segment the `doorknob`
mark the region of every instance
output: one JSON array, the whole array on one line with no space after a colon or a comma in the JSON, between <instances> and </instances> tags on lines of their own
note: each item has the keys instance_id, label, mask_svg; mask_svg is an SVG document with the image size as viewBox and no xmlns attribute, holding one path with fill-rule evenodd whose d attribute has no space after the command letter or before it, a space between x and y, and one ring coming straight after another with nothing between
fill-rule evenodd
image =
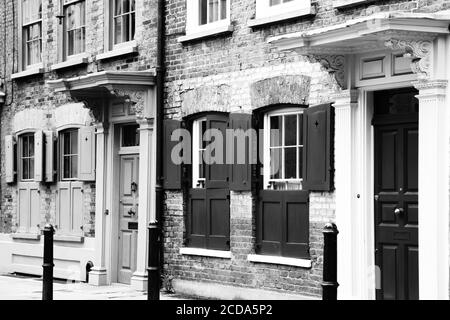
<instances>
[{"instance_id":1,"label":"doorknob","mask_svg":"<svg viewBox=\"0 0 450 320\"><path fill-rule=\"evenodd\" d=\"M395 214L395 215L399 216L403 214L404 213L404 209L402 208L396 208L394 212Z\"/></svg>"},{"instance_id":2,"label":"doorknob","mask_svg":"<svg viewBox=\"0 0 450 320\"><path fill-rule=\"evenodd\" d=\"M137 183L136 182L132 182L131 185L131 190L132 192L136 192L138 187Z\"/></svg>"}]
</instances>

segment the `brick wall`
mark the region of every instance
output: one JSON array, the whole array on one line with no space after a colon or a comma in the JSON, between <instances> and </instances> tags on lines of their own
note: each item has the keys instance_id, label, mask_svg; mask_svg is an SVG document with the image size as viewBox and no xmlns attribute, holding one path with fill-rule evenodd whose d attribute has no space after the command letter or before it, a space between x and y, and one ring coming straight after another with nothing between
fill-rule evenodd
<instances>
[{"instance_id":1,"label":"brick wall","mask_svg":"<svg viewBox=\"0 0 450 320\"><path fill-rule=\"evenodd\" d=\"M312 77L308 94L310 105L330 100L330 96L338 87L336 81L317 64L294 52L280 52L266 43L268 37L341 23L349 19L365 16L378 12L399 11L431 12L450 8L450 0L428 1L377 1L371 4L363 4L338 11L332 7L332 0L311 1L318 8L315 16L251 29L247 24L250 19L255 17L255 0L231 1L231 22L235 30L231 34L180 44L177 39L185 33L186 9L184 0L168 0L166 24L167 39L166 50L167 80L166 84L165 117L179 119L187 115L202 111L251 112L257 107L251 96L251 85L257 81L277 76L283 77L305 75ZM321 291L320 285L322 268L322 228L326 222L334 220L335 201L333 193L310 193L310 240L312 269L247 262L247 255L254 253L255 241L255 210L254 199L250 193L232 193L230 203L231 226L231 260L180 255L178 249L184 245L186 208L180 204L183 200L182 192L167 192L164 227L165 237L165 271L176 278L212 282L257 288L264 288L318 296ZM192 90L196 90L197 103L190 103ZM228 98L220 100L216 97L218 92ZM209 106L202 101L212 101ZM210 87L221 88L215 90Z\"/></svg>"}]
</instances>

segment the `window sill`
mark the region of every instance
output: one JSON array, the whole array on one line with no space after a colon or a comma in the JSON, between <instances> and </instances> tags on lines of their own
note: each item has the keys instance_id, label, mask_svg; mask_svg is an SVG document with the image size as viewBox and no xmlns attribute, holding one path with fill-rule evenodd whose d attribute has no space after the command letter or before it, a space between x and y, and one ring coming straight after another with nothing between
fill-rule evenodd
<instances>
[{"instance_id":1,"label":"window sill","mask_svg":"<svg viewBox=\"0 0 450 320\"><path fill-rule=\"evenodd\" d=\"M311 268L312 264L311 260L307 259L291 258L282 257L278 256L271 256L252 254L253 255L248 255L247 260L251 262L258 263L264 263L282 265L293 266L305 268Z\"/></svg>"},{"instance_id":2,"label":"window sill","mask_svg":"<svg viewBox=\"0 0 450 320\"><path fill-rule=\"evenodd\" d=\"M333 8L339 9L344 8L350 7L351 6L355 6L360 4L373 2L375 0L333 0Z\"/></svg>"},{"instance_id":3,"label":"window sill","mask_svg":"<svg viewBox=\"0 0 450 320\"><path fill-rule=\"evenodd\" d=\"M122 56L132 54L134 54L138 52L138 48L136 44L130 44L129 46L125 46L117 48L114 48L113 50L100 54L96 55L96 60L105 60Z\"/></svg>"},{"instance_id":4,"label":"window sill","mask_svg":"<svg viewBox=\"0 0 450 320\"><path fill-rule=\"evenodd\" d=\"M207 29L203 31L191 33L185 35L178 38L178 42L183 43L190 41L195 40L203 39L208 37L226 34L232 33L234 29L232 25L226 24L228 25L219 26L209 29Z\"/></svg>"},{"instance_id":5,"label":"window sill","mask_svg":"<svg viewBox=\"0 0 450 320\"><path fill-rule=\"evenodd\" d=\"M253 19L249 20L248 25L250 27L257 27L271 24L285 20L288 20L302 17L306 17L311 16L316 14L316 10L314 5L309 8L297 10L292 11L281 14Z\"/></svg>"},{"instance_id":6,"label":"window sill","mask_svg":"<svg viewBox=\"0 0 450 320\"><path fill-rule=\"evenodd\" d=\"M35 75L39 75L44 73L44 69L43 64L31 68L20 72L12 74L11 77L11 79L19 79Z\"/></svg>"},{"instance_id":7,"label":"window sill","mask_svg":"<svg viewBox=\"0 0 450 320\"><path fill-rule=\"evenodd\" d=\"M212 250L206 249L195 248L191 248L183 247L185 248L180 248L180 254L183 255L201 256L208 257L212 257L226 259L231 259L231 252L229 251Z\"/></svg>"},{"instance_id":8,"label":"window sill","mask_svg":"<svg viewBox=\"0 0 450 320\"><path fill-rule=\"evenodd\" d=\"M62 235L54 235L54 241L57 242L62 242L79 243L83 243L84 241L84 237L80 236Z\"/></svg>"},{"instance_id":9,"label":"window sill","mask_svg":"<svg viewBox=\"0 0 450 320\"><path fill-rule=\"evenodd\" d=\"M12 238L18 240L40 240L40 234L30 233L16 233L11 235Z\"/></svg>"},{"instance_id":10,"label":"window sill","mask_svg":"<svg viewBox=\"0 0 450 320\"><path fill-rule=\"evenodd\" d=\"M88 63L88 59L87 55L80 55L82 56L71 58L70 58L66 61L59 63L55 64L51 66L51 70L54 71L63 69L67 68L81 65L86 64Z\"/></svg>"}]
</instances>

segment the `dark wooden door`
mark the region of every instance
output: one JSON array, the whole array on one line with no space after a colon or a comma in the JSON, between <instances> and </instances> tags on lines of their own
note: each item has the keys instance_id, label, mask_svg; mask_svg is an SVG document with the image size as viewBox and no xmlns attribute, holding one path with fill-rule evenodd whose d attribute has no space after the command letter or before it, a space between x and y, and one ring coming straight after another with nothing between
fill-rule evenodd
<instances>
[{"instance_id":1,"label":"dark wooden door","mask_svg":"<svg viewBox=\"0 0 450 320\"><path fill-rule=\"evenodd\" d=\"M418 148L418 117L416 112L410 114L374 116L375 140L375 247L376 265L380 268L381 276L377 285L377 299L398 300L413 300L418 299Z\"/></svg>"}]
</instances>

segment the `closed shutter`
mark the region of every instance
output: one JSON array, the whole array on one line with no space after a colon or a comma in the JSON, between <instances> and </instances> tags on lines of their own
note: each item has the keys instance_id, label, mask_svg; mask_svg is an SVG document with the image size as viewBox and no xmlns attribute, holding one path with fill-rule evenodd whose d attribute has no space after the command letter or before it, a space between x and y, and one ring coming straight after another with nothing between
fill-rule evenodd
<instances>
[{"instance_id":1,"label":"closed shutter","mask_svg":"<svg viewBox=\"0 0 450 320\"><path fill-rule=\"evenodd\" d=\"M44 165L45 171L45 181L48 182L54 182L55 180L55 148L54 135L53 131L46 131L44 132L45 136L45 167Z\"/></svg>"},{"instance_id":2,"label":"closed shutter","mask_svg":"<svg viewBox=\"0 0 450 320\"><path fill-rule=\"evenodd\" d=\"M8 136L5 136L5 174L6 182L9 183L14 183L16 178L15 162L16 158L15 147L15 140L14 136L10 135L6 135Z\"/></svg>"},{"instance_id":3,"label":"closed shutter","mask_svg":"<svg viewBox=\"0 0 450 320\"><path fill-rule=\"evenodd\" d=\"M78 179L82 181L95 181L95 128L90 126L86 126L79 129L79 148Z\"/></svg>"},{"instance_id":4,"label":"closed shutter","mask_svg":"<svg viewBox=\"0 0 450 320\"><path fill-rule=\"evenodd\" d=\"M309 258L309 214L308 191L284 191L262 190L260 194L260 200L258 205L257 226L257 253L267 255L271 255L298 258Z\"/></svg>"},{"instance_id":5,"label":"closed shutter","mask_svg":"<svg viewBox=\"0 0 450 320\"><path fill-rule=\"evenodd\" d=\"M226 145L225 141L226 137L226 130L228 126L228 116L224 115L214 114L207 116L207 130L216 129L220 131L222 135L222 142L216 141L213 137L210 142L207 142L208 145L213 144L217 147L214 153L206 151L206 179L205 186L209 189L221 189L229 187L228 177L229 173L228 165L226 163ZM214 156L217 160L216 164L212 162ZM220 157L219 155L221 151L222 155Z\"/></svg>"},{"instance_id":6,"label":"closed shutter","mask_svg":"<svg viewBox=\"0 0 450 320\"><path fill-rule=\"evenodd\" d=\"M171 141L172 133L176 130L181 128L181 121L173 120L164 120L164 134L163 157L163 183L164 189L169 190L180 190L182 186L182 164L175 164L172 160L172 153L173 149L180 141ZM188 150L183 150L184 152L188 152Z\"/></svg>"},{"instance_id":7,"label":"closed shutter","mask_svg":"<svg viewBox=\"0 0 450 320\"><path fill-rule=\"evenodd\" d=\"M29 229L30 233L34 233L35 234L39 233L40 229L41 218L40 201L40 195L39 184L37 183L31 183L30 186L29 190L30 198L30 227Z\"/></svg>"},{"instance_id":8,"label":"closed shutter","mask_svg":"<svg viewBox=\"0 0 450 320\"><path fill-rule=\"evenodd\" d=\"M304 137L303 168L303 189L314 191L332 191L333 187L333 177L334 173L333 164L334 109L330 104L324 104L305 109L304 114Z\"/></svg>"},{"instance_id":9,"label":"closed shutter","mask_svg":"<svg viewBox=\"0 0 450 320\"><path fill-rule=\"evenodd\" d=\"M38 182L42 182L44 173L43 169L44 157L44 136L43 131L39 130L35 132L34 137L34 148L35 152L34 165L34 181Z\"/></svg>"},{"instance_id":10,"label":"closed shutter","mask_svg":"<svg viewBox=\"0 0 450 320\"><path fill-rule=\"evenodd\" d=\"M189 192L189 196L187 229L188 235L187 239L188 241L187 245L190 247L202 248L206 248L207 220L206 189L191 189Z\"/></svg>"},{"instance_id":11,"label":"closed shutter","mask_svg":"<svg viewBox=\"0 0 450 320\"><path fill-rule=\"evenodd\" d=\"M207 201L207 227L208 231L207 246L208 249L217 250L230 250L230 209L229 190L214 189L206 191Z\"/></svg>"},{"instance_id":12,"label":"closed shutter","mask_svg":"<svg viewBox=\"0 0 450 320\"><path fill-rule=\"evenodd\" d=\"M70 209L70 233L73 235L83 235L83 229L82 231L83 221L83 196L82 183L76 182L72 182L70 186L70 193L71 197L70 202L71 202Z\"/></svg>"},{"instance_id":13,"label":"closed shutter","mask_svg":"<svg viewBox=\"0 0 450 320\"><path fill-rule=\"evenodd\" d=\"M255 147L253 139L256 138L251 136L252 122L252 114L232 113L229 119L231 132L227 134L227 161L230 171L229 175L230 179L230 189L234 191L251 191L252 183L252 165L256 151L252 149Z\"/></svg>"},{"instance_id":14,"label":"closed shutter","mask_svg":"<svg viewBox=\"0 0 450 320\"><path fill-rule=\"evenodd\" d=\"M18 183L17 213L18 217L18 233L32 233L36 234L39 233L40 216L41 212L40 207L40 192L38 183L28 182Z\"/></svg>"},{"instance_id":15,"label":"closed shutter","mask_svg":"<svg viewBox=\"0 0 450 320\"><path fill-rule=\"evenodd\" d=\"M56 222L57 232L60 234L70 234L71 230L71 219L70 215L71 209L71 197L70 182L59 182L57 192L57 217Z\"/></svg>"}]
</instances>

